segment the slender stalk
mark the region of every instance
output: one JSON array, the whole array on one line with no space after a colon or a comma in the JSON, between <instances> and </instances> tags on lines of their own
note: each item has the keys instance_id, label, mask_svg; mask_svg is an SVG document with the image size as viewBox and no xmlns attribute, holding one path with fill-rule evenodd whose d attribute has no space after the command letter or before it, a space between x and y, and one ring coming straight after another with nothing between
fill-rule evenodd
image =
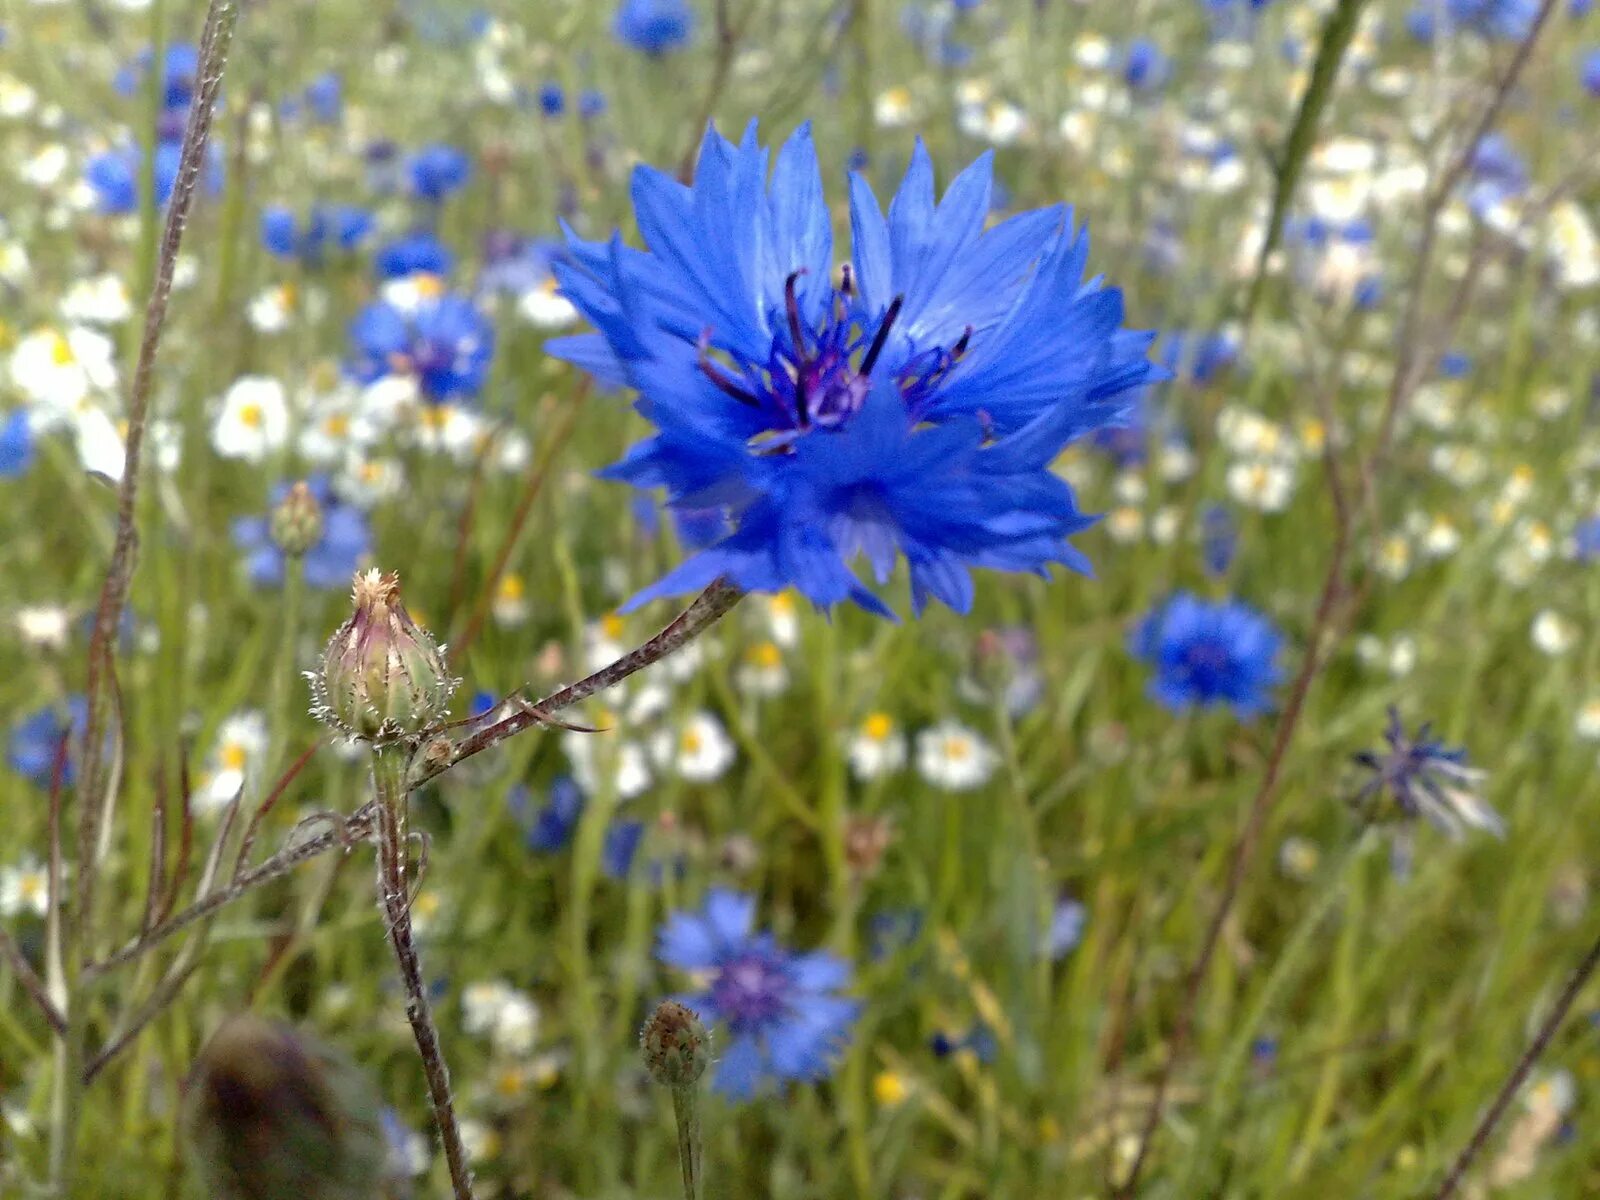
<instances>
[{"instance_id":1,"label":"slender stalk","mask_svg":"<svg viewBox=\"0 0 1600 1200\"><path fill-rule=\"evenodd\" d=\"M153 285L147 304L139 351L127 399L125 460L118 494L115 542L96 608L89 647L85 691L87 707L80 774L76 900L66 929L66 992L72 995L94 952L92 930L100 844L109 782L104 760L111 671L119 626L134 570L136 512L144 436L147 428L156 357L166 318L178 253L205 161L205 152L238 12L237 0L210 0L199 45L197 81L186 122L176 177L166 213ZM62 1005L67 1027L57 1040L50 1140L50 1193L61 1198L72 1193L88 1021L81 998L73 995L73 1003Z\"/></svg>"},{"instance_id":2,"label":"slender stalk","mask_svg":"<svg viewBox=\"0 0 1600 1200\"><path fill-rule=\"evenodd\" d=\"M15 977L23 989L39 1008L46 1021L57 1034L65 1033L66 1020L48 996L45 986L16 943L4 928L0 926L0 955L11 968Z\"/></svg>"},{"instance_id":3,"label":"slender stalk","mask_svg":"<svg viewBox=\"0 0 1600 1200\"><path fill-rule=\"evenodd\" d=\"M715 0L714 15L715 50L710 83L700 112L692 128L689 143L680 161L677 178L687 183L692 177L697 154L708 124L714 119L716 108L729 80L741 30L734 29L731 17L729 0Z\"/></svg>"},{"instance_id":4,"label":"slender stalk","mask_svg":"<svg viewBox=\"0 0 1600 1200\"><path fill-rule=\"evenodd\" d=\"M538 458L530 470L524 488L490 572L463 632L451 643L452 659L458 666L464 661L466 653L481 632L493 603L494 596L532 511L533 505L549 476L557 455L572 435L589 386L585 382L571 402L565 406L560 423L551 431Z\"/></svg>"},{"instance_id":5,"label":"slender stalk","mask_svg":"<svg viewBox=\"0 0 1600 1200\"><path fill-rule=\"evenodd\" d=\"M1339 0L1338 6L1326 21L1308 85L1276 167L1272 206L1244 309L1243 324L1248 327L1262 297L1271 256L1278 245L1300 175L1314 145L1320 120L1333 93L1340 66L1359 26L1361 13L1369 0Z\"/></svg>"},{"instance_id":6,"label":"slender stalk","mask_svg":"<svg viewBox=\"0 0 1600 1200\"><path fill-rule=\"evenodd\" d=\"M408 836L405 752L396 748L374 750L373 775L378 837L377 870L379 900L407 999L407 1014L424 1068L434 1115L451 1179L455 1200L473 1200L472 1178L454 1107L449 1075L432 1014L410 917L411 896L407 878Z\"/></svg>"},{"instance_id":7,"label":"slender stalk","mask_svg":"<svg viewBox=\"0 0 1600 1200\"><path fill-rule=\"evenodd\" d=\"M678 1148L685 1200L700 1200L702 1192L702 1155L703 1141L700 1120L697 1083L671 1089L678 1141Z\"/></svg>"},{"instance_id":8,"label":"slender stalk","mask_svg":"<svg viewBox=\"0 0 1600 1200\"><path fill-rule=\"evenodd\" d=\"M1435 1193L1433 1200L1447 1200L1456 1193L1466 1173L1483 1149L1521 1087L1563 1023L1584 987L1600 966L1600 938L1597 938L1571 976L1553 1008L1529 1043Z\"/></svg>"}]
</instances>

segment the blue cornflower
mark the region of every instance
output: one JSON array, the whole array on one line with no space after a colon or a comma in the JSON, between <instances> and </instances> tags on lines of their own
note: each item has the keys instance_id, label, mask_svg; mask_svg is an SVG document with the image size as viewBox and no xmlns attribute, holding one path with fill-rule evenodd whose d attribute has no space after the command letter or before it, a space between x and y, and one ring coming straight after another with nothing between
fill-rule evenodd
<instances>
[{"instance_id":1,"label":"blue cornflower","mask_svg":"<svg viewBox=\"0 0 1600 1200\"><path fill-rule=\"evenodd\" d=\"M1574 531L1574 554L1578 562L1589 563L1600 559L1600 516L1591 516L1579 522Z\"/></svg>"},{"instance_id":2,"label":"blue cornflower","mask_svg":"<svg viewBox=\"0 0 1600 1200\"><path fill-rule=\"evenodd\" d=\"M360 510L337 499L325 476L315 475L305 481L321 508L322 532L318 542L309 549L303 559L304 578L310 586L321 589L345 588L370 549L372 540L366 516ZM232 528L234 544L247 553L246 568L250 580L258 586L275 587L283 583L285 556L270 535L270 515L238 518ZM293 485L286 481L276 484L269 495L268 515L280 505Z\"/></svg>"},{"instance_id":3,"label":"blue cornflower","mask_svg":"<svg viewBox=\"0 0 1600 1200\"><path fill-rule=\"evenodd\" d=\"M1485 830L1500 838L1505 832L1504 820L1478 794L1487 772L1467 765L1468 757L1465 748L1451 747L1431 736L1431 724L1423 723L1412 736L1407 734L1397 708L1390 706L1384 738L1387 750L1356 753L1353 761L1372 774L1353 799L1354 804L1371 812L1376 804L1387 798L1402 819L1410 822L1421 816L1456 839L1471 829Z\"/></svg>"},{"instance_id":4,"label":"blue cornflower","mask_svg":"<svg viewBox=\"0 0 1600 1200\"><path fill-rule=\"evenodd\" d=\"M1238 537L1237 525L1231 513L1223 506L1214 504L1205 509L1201 517L1202 560L1207 573L1213 577L1219 577L1226 574L1234 558Z\"/></svg>"},{"instance_id":5,"label":"blue cornflower","mask_svg":"<svg viewBox=\"0 0 1600 1200\"><path fill-rule=\"evenodd\" d=\"M47 706L32 713L13 726L8 747L7 760L12 769L38 785L48 786L52 783L63 740L67 739L69 755L73 744L81 737L87 721L87 701L82 695L68 697L64 704ZM62 786L70 786L74 779L74 764L69 756L62 766Z\"/></svg>"},{"instance_id":6,"label":"blue cornflower","mask_svg":"<svg viewBox=\"0 0 1600 1200\"><path fill-rule=\"evenodd\" d=\"M425 400L437 402L475 398L486 380L495 344L494 328L469 298L442 289L432 277L420 276L415 302L401 305L384 298L369 305L358 314L349 328L355 352L347 370L357 380L366 384L391 373L414 377Z\"/></svg>"},{"instance_id":7,"label":"blue cornflower","mask_svg":"<svg viewBox=\"0 0 1600 1200\"><path fill-rule=\"evenodd\" d=\"M560 84L553 82L547 82L541 86L538 92L538 101L540 109L546 116L555 117L562 115L565 111L566 101L565 93Z\"/></svg>"},{"instance_id":8,"label":"blue cornflower","mask_svg":"<svg viewBox=\"0 0 1600 1200\"><path fill-rule=\"evenodd\" d=\"M595 89L587 89L580 94L578 102L578 110L581 117L588 119L597 117L605 112L607 104L604 94Z\"/></svg>"},{"instance_id":9,"label":"blue cornflower","mask_svg":"<svg viewBox=\"0 0 1600 1200\"><path fill-rule=\"evenodd\" d=\"M85 165L85 179L95 195L97 207L102 213L121 215L138 211L144 180L143 154L139 147L125 144L94 155ZM170 199L176 180L181 158L181 144L174 140L161 140L154 150L156 205L163 208ZM205 194L216 196L222 186L222 163L213 146L208 152L201 183Z\"/></svg>"},{"instance_id":10,"label":"blue cornflower","mask_svg":"<svg viewBox=\"0 0 1600 1200\"><path fill-rule=\"evenodd\" d=\"M464 187L471 173L471 161L465 152L454 146L438 143L419 150L408 159L406 165L409 187L412 194L424 200L437 203Z\"/></svg>"},{"instance_id":11,"label":"blue cornflower","mask_svg":"<svg viewBox=\"0 0 1600 1200\"><path fill-rule=\"evenodd\" d=\"M1582 86L1591 96L1600 97L1600 47L1585 52L1580 58L1578 68L1579 78Z\"/></svg>"},{"instance_id":12,"label":"blue cornflower","mask_svg":"<svg viewBox=\"0 0 1600 1200\"><path fill-rule=\"evenodd\" d=\"M1080 944L1088 919L1088 910L1080 901L1064 895L1053 906L1050 924L1041 943L1041 953L1052 962L1060 961Z\"/></svg>"},{"instance_id":13,"label":"blue cornflower","mask_svg":"<svg viewBox=\"0 0 1600 1200\"><path fill-rule=\"evenodd\" d=\"M850 563L865 556L881 585L905 556L916 612L932 597L963 613L973 602L972 566L1045 574L1053 562L1086 572L1088 561L1066 538L1093 523L1049 465L1067 443L1117 419L1129 394L1161 374L1145 357L1152 336L1123 330L1121 292L1082 279L1088 242L1061 206L1019 215L985 230L992 181L988 154L959 176L935 205L932 163L920 141L886 221L865 178L851 177L853 261L834 274L831 220L808 127L799 129L779 153L769 189L766 158L753 123L738 147L709 129L692 187L645 166L633 174L633 199L648 253L569 237L573 262L554 264L565 293L599 332L552 341L548 348L609 384L638 390L637 408L658 430L606 473L641 488L664 487L672 507L725 509L733 531L630 601L697 590L721 575L745 590L777 592L793 587L824 609L848 598L881 615L890 611L855 575Z\"/></svg>"},{"instance_id":14,"label":"blue cornflower","mask_svg":"<svg viewBox=\"0 0 1600 1200\"><path fill-rule=\"evenodd\" d=\"M619 42L650 55L660 55L677 49L687 42L694 29L695 19L693 11L684 0L622 0L614 16L613 33Z\"/></svg>"},{"instance_id":15,"label":"blue cornflower","mask_svg":"<svg viewBox=\"0 0 1600 1200\"><path fill-rule=\"evenodd\" d=\"M18 408L0 423L0 478L20 476L28 471L34 459L34 443L29 415L25 409Z\"/></svg>"},{"instance_id":16,"label":"blue cornflower","mask_svg":"<svg viewBox=\"0 0 1600 1200\"><path fill-rule=\"evenodd\" d=\"M619 819L612 822L605 832L602 848L602 868L607 877L616 880L626 879L630 873L645 833L645 826L642 821L631 819Z\"/></svg>"},{"instance_id":17,"label":"blue cornflower","mask_svg":"<svg viewBox=\"0 0 1600 1200\"><path fill-rule=\"evenodd\" d=\"M1539 10L1538 0L1424 0L1408 15L1407 26L1412 35L1422 41L1431 41L1440 30L1465 29L1492 40L1523 40L1531 32Z\"/></svg>"},{"instance_id":18,"label":"blue cornflower","mask_svg":"<svg viewBox=\"0 0 1600 1200\"><path fill-rule=\"evenodd\" d=\"M836 994L850 983L851 969L845 961L825 952L793 953L780 946L770 933L753 933L754 898L722 888L711 889L700 912L673 912L660 929L657 953L663 964L706 976L705 990L681 999L709 1020L725 1023L727 1032L713 1078L713 1089L738 1099L752 1094L764 1077L780 1082L820 1080L829 1074L833 1057L843 1046L860 1011L860 1002Z\"/></svg>"},{"instance_id":19,"label":"blue cornflower","mask_svg":"<svg viewBox=\"0 0 1600 1200\"><path fill-rule=\"evenodd\" d=\"M196 86L199 64L198 47L191 43L173 43L166 48L163 58L162 103L165 110L187 110ZM145 48L133 62L119 70L114 80L114 88L121 96L132 97L136 95L140 85L152 67L154 60L153 49Z\"/></svg>"},{"instance_id":20,"label":"blue cornflower","mask_svg":"<svg viewBox=\"0 0 1600 1200\"><path fill-rule=\"evenodd\" d=\"M1187 592L1178 592L1147 615L1131 633L1130 652L1155 669L1148 691L1153 698L1172 710L1228 704L1243 719L1271 708L1270 691L1282 678L1275 662L1284 639L1266 617L1237 600L1210 604Z\"/></svg>"},{"instance_id":21,"label":"blue cornflower","mask_svg":"<svg viewBox=\"0 0 1600 1200\"><path fill-rule=\"evenodd\" d=\"M304 94L305 101L315 120L328 125L336 124L341 120L343 109L343 93L341 77L335 72L329 71L317 77L306 88Z\"/></svg>"},{"instance_id":22,"label":"blue cornflower","mask_svg":"<svg viewBox=\"0 0 1600 1200\"><path fill-rule=\"evenodd\" d=\"M336 204L318 204L312 206L303 222L286 206L271 206L263 210L261 218L261 235L263 247L270 253L283 258L297 258L309 265L321 264L329 247L344 251L356 249L374 228L374 218L370 211L352 205Z\"/></svg>"},{"instance_id":23,"label":"blue cornflower","mask_svg":"<svg viewBox=\"0 0 1600 1200\"><path fill-rule=\"evenodd\" d=\"M401 236L381 247L374 256L375 271L380 279L393 279L419 273L447 277L454 265L454 255L432 232L420 231Z\"/></svg>"},{"instance_id":24,"label":"blue cornflower","mask_svg":"<svg viewBox=\"0 0 1600 1200\"><path fill-rule=\"evenodd\" d=\"M1174 377L1186 382L1204 385L1214 382L1239 362L1239 338L1229 331L1205 333L1186 331L1173 333L1163 339L1159 356L1162 366Z\"/></svg>"},{"instance_id":25,"label":"blue cornflower","mask_svg":"<svg viewBox=\"0 0 1600 1200\"><path fill-rule=\"evenodd\" d=\"M511 801L525 829L524 840L529 849L544 853L552 853L563 849L571 842L586 803L586 798L580 786L570 776L560 776L551 783L545 804L532 814L526 813L526 788L518 788Z\"/></svg>"},{"instance_id":26,"label":"blue cornflower","mask_svg":"<svg viewBox=\"0 0 1600 1200\"><path fill-rule=\"evenodd\" d=\"M1530 175L1525 162L1506 136L1492 132L1477 143L1470 160L1466 196L1467 205L1478 217L1484 217L1499 204L1521 195L1529 187Z\"/></svg>"},{"instance_id":27,"label":"blue cornflower","mask_svg":"<svg viewBox=\"0 0 1600 1200\"><path fill-rule=\"evenodd\" d=\"M1171 61L1152 40L1141 38L1130 42L1124 53L1122 61L1122 76L1129 89L1136 93L1151 93L1160 89L1167 81L1171 73Z\"/></svg>"}]
</instances>

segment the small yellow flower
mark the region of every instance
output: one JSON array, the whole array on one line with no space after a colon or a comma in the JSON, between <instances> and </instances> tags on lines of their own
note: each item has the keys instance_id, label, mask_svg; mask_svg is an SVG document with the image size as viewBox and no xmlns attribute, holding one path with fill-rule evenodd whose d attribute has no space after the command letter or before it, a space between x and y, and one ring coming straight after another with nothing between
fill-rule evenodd
<instances>
[{"instance_id":1,"label":"small yellow flower","mask_svg":"<svg viewBox=\"0 0 1600 1200\"><path fill-rule=\"evenodd\" d=\"M905 1081L898 1073L886 1070L877 1074L873 1083L873 1092L876 1102L883 1107L894 1108L904 1102L910 1091Z\"/></svg>"}]
</instances>

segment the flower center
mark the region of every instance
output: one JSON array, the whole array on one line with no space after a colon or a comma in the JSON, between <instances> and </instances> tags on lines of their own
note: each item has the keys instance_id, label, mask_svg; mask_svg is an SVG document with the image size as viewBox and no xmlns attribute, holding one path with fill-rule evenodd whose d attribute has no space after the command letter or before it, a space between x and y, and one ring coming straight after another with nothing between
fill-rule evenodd
<instances>
[{"instance_id":1,"label":"flower center","mask_svg":"<svg viewBox=\"0 0 1600 1200\"><path fill-rule=\"evenodd\" d=\"M767 958L757 953L749 953L733 961L724 968L712 985L712 995L716 1009L725 1015L731 1028L736 1032L747 1032L758 1028L780 1015L784 1009L783 994L786 982L783 976Z\"/></svg>"},{"instance_id":2,"label":"flower center","mask_svg":"<svg viewBox=\"0 0 1600 1200\"><path fill-rule=\"evenodd\" d=\"M831 291L822 321L814 327L801 312L796 286L802 271L792 272L785 281L784 322L774 337L766 360L760 363L733 352L728 363L711 359L710 330L701 334L699 368L716 387L742 404L761 410L769 418L769 427L751 438L751 447L759 453L782 452L799 435L815 429L840 430L863 405L871 389L871 378L903 307L904 296L896 296L879 319L868 318L859 304L850 267L844 266L841 285ZM936 348L913 356L896 374L895 384L914 419L934 387L966 352L972 331L970 326L951 349Z\"/></svg>"}]
</instances>

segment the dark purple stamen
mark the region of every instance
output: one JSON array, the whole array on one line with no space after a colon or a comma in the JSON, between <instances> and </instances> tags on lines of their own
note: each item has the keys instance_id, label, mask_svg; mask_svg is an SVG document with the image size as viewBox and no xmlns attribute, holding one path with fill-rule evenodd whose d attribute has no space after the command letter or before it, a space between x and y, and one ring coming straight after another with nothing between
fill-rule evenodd
<instances>
[{"instance_id":1,"label":"dark purple stamen","mask_svg":"<svg viewBox=\"0 0 1600 1200\"><path fill-rule=\"evenodd\" d=\"M710 358L709 329L701 334L698 344L698 352L697 365L706 378L720 390L737 401L751 407L761 407L759 399L722 374Z\"/></svg>"},{"instance_id":2,"label":"dark purple stamen","mask_svg":"<svg viewBox=\"0 0 1600 1200\"><path fill-rule=\"evenodd\" d=\"M871 344L861 363L859 374L862 378L868 377L886 343L889 332L894 324L903 305L904 295L894 298L887 310Z\"/></svg>"},{"instance_id":3,"label":"dark purple stamen","mask_svg":"<svg viewBox=\"0 0 1600 1200\"><path fill-rule=\"evenodd\" d=\"M789 274L785 282L785 304L789 329L794 349L795 360L798 365L795 380L795 408L798 425L803 429L809 425L808 408L808 374L805 368L805 343L796 290L796 280L806 270L802 268Z\"/></svg>"}]
</instances>

